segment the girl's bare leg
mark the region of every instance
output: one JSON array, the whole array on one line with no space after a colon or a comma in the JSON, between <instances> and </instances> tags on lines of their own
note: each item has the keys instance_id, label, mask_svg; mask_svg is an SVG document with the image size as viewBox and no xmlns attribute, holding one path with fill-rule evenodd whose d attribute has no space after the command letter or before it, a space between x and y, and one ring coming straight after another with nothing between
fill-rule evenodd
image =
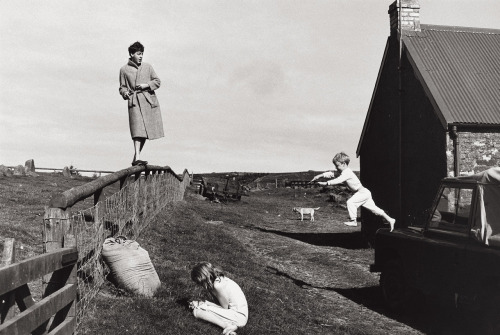
<instances>
[{"instance_id":1,"label":"girl's bare leg","mask_svg":"<svg viewBox=\"0 0 500 335\"><path fill-rule=\"evenodd\" d=\"M218 305L208 301L203 302L193 302L193 313L195 317L212 323L217 325L223 329L223 335L230 335L235 334L235 332L238 328L231 319L234 317L235 312L227 309L225 309Z\"/></svg>"}]
</instances>

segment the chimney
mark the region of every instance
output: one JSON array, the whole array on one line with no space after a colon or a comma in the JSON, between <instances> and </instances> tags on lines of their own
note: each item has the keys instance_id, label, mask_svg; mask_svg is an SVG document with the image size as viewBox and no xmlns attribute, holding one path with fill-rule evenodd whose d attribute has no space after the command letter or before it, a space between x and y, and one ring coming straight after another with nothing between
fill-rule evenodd
<instances>
[{"instance_id":1,"label":"chimney","mask_svg":"<svg viewBox=\"0 0 500 335\"><path fill-rule=\"evenodd\" d=\"M421 31L420 26L420 16L419 12L420 6L418 0L397 0L389 6L390 24L391 31L391 35L394 33L401 33L402 30L411 31Z\"/></svg>"}]
</instances>

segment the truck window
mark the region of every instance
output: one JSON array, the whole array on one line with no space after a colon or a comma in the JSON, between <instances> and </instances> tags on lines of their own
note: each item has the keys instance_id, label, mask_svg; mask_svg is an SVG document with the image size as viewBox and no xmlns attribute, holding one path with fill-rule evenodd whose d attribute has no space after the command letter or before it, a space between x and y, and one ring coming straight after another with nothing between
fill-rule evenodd
<instances>
[{"instance_id":1,"label":"truck window","mask_svg":"<svg viewBox=\"0 0 500 335\"><path fill-rule=\"evenodd\" d=\"M472 189L464 188L457 188L445 187L442 191L433 213L429 227L431 229L436 229L448 231L461 232L468 233L468 223L472 200Z\"/></svg>"}]
</instances>

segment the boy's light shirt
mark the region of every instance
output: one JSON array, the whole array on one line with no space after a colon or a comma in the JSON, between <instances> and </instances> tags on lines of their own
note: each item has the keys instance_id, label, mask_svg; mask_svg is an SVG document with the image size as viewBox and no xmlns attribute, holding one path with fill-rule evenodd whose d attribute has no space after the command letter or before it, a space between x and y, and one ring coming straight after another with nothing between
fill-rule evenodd
<instances>
[{"instance_id":1,"label":"boy's light shirt","mask_svg":"<svg viewBox=\"0 0 500 335\"><path fill-rule=\"evenodd\" d=\"M340 176L334 179L327 181L327 185L333 185L340 184L345 182L349 188L353 191L358 191L362 186L361 182L355 174L350 168L346 168L341 172ZM323 173L323 177L328 178L332 178L334 177L334 173L330 171Z\"/></svg>"}]
</instances>

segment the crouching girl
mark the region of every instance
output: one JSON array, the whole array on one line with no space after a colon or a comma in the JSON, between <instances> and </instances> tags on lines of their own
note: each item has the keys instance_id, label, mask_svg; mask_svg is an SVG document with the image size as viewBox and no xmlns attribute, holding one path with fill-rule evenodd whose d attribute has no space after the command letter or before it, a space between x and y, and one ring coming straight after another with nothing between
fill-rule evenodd
<instances>
[{"instance_id":1,"label":"crouching girl","mask_svg":"<svg viewBox=\"0 0 500 335\"><path fill-rule=\"evenodd\" d=\"M191 278L197 284L203 287L218 301L220 305L207 301L192 301L189 306L193 311L195 317L215 324L223 328L223 335L235 335L238 328L246 325L248 318L248 305L244 294L239 285L232 280L226 277L222 271L208 262L202 262L194 267L191 272Z\"/></svg>"}]
</instances>

